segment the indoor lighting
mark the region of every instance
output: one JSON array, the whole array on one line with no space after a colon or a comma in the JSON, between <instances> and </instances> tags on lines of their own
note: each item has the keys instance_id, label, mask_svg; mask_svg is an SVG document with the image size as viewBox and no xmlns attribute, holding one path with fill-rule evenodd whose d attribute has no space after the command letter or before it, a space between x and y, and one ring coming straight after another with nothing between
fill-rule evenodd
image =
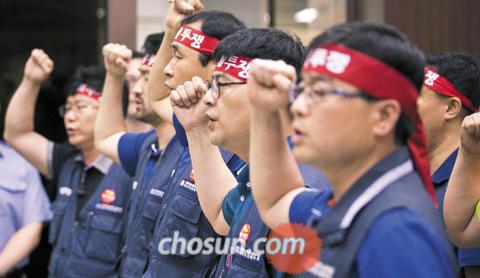
<instances>
[{"instance_id":1,"label":"indoor lighting","mask_svg":"<svg viewBox=\"0 0 480 278\"><path fill-rule=\"evenodd\" d=\"M314 8L306 8L295 13L294 18L296 22L301 23L308 23L308 24L312 22L316 19L318 15L318 11Z\"/></svg>"}]
</instances>

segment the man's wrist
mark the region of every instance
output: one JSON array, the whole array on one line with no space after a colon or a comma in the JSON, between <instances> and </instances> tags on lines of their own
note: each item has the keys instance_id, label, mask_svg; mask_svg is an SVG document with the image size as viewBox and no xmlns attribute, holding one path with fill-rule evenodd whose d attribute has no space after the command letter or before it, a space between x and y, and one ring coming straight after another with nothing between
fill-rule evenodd
<instances>
[{"instance_id":1,"label":"man's wrist","mask_svg":"<svg viewBox=\"0 0 480 278\"><path fill-rule=\"evenodd\" d=\"M280 110L272 110L264 109L257 107L252 106L252 117L254 120L255 121L266 121L268 122L272 120L273 119L277 119L275 118L280 117Z\"/></svg>"},{"instance_id":2,"label":"man's wrist","mask_svg":"<svg viewBox=\"0 0 480 278\"><path fill-rule=\"evenodd\" d=\"M4 269L7 267L0 262L0 277L6 277L7 273L7 269Z\"/></svg>"},{"instance_id":3,"label":"man's wrist","mask_svg":"<svg viewBox=\"0 0 480 278\"><path fill-rule=\"evenodd\" d=\"M119 82L123 82L125 78L126 74L126 72L121 74L118 74L107 71L106 76L108 78L112 80L112 81Z\"/></svg>"},{"instance_id":4,"label":"man's wrist","mask_svg":"<svg viewBox=\"0 0 480 278\"><path fill-rule=\"evenodd\" d=\"M460 153L464 160L468 160L472 162L476 162L480 161L480 153L470 151L470 150L462 145L460 148Z\"/></svg>"},{"instance_id":5,"label":"man's wrist","mask_svg":"<svg viewBox=\"0 0 480 278\"><path fill-rule=\"evenodd\" d=\"M164 38L169 40L171 41L173 40L175 36L178 31L178 30L172 28L168 26L167 25L165 32Z\"/></svg>"},{"instance_id":6,"label":"man's wrist","mask_svg":"<svg viewBox=\"0 0 480 278\"><path fill-rule=\"evenodd\" d=\"M31 88L39 88L43 82L44 81L40 81L29 78L28 76L24 76L21 82L23 85L28 86Z\"/></svg>"}]
</instances>

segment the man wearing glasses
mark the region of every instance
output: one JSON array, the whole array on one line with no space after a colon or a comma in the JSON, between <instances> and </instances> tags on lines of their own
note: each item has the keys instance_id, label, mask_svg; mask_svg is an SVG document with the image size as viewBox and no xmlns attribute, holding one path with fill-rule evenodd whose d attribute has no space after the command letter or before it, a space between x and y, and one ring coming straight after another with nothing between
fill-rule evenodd
<instances>
[{"instance_id":1,"label":"man wearing glasses","mask_svg":"<svg viewBox=\"0 0 480 278\"><path fill-rule=\"evenodd\" d=\"M309 268L305 276L342 277L455 277L455 261L443 229L440 216L434 205L435 197L429 172L425 136L415 103L423 80L424 56L417 48L394 29L381 24L352 22L333 27L314 39L309 48L302 70L300 86L295 89L296 69L279 62L261 60L253 62L247 88L253 108L251 126L252 133L250 150L251 168L251 188L262 219L272 228L286 222L312 225L323 242L320 256ZM323 207L324 192L304 190L304 180L294 167L295 159L309 164L324 171L332 185L336 204L321 214L313 212ZM295 150L292 154L282 139L280 111L289 104L289 90L297 93L292 105ZM270 181L274 178L278 181L274 185Z\"/></svg>"},{"instance_id":2,"label":"man wearing glasses","mask_svg":"<svg viewBox=\"0 0 480 278\"><path fill-rule=\"evenodd\" d=\"M229 239L240 238L245 245L243 249L238 243L232 247L236 250L223 255L216 269L215 277L271 277L274 272L264 255L255 253L254 245L256 240L267 236L270 230L262 221L256 207L250 190L249 175L249 164L240 170L237 178L229 170L220 157L219 146L236 154L244 161L249 162L250 122L250 111L246 81L248 77L251 59L258 58L280 59L293 66L300 67L304 52L301 42L291 34L275 29L245 29L237 32L224 39L216 49L213 57L217 64L211 81L206 84L198 77L171 92L171 100L174 111L186 131L196 179L197 189L203 211L218 234L227 235ZM322 191L329 189L328 183L320 172L301 165L300 170L308 184ZM285 109L282 120L282 128L285 133L284 140L291 132L288 116ZM203 96L200 102L192 101L191 97L197 95ZM271 179L272 184L276 183L276 179Z\"/></svg>"},{"instance_id":3,"label":"man wearing glasses","mask_svg":"<svg viewBox=\"0 0 480 278\"><path fill-rule=\"evenodd\" d=\"M101 95L101 91L105 74L102 68L78 68L69 87L66 104L60 108L60 113L64 120L69 142L73 146L54 143L34 131L34 110L41 84L48 78L53 69L53 61L41 49L35 49L26 63L22 82L16 91L8 108L6 118L5 138L16 150L28 160L43 174L52 179L57 186L57 195L52 205L53 219L50 226L49 241L54 247L49 264L49 276L54 277L80 276L97 277L115 277L115 264L121 248L123 216L130 190L130 178L120 167L104 156L94 147L93 130Z\"/></svg>"}]
</instances>

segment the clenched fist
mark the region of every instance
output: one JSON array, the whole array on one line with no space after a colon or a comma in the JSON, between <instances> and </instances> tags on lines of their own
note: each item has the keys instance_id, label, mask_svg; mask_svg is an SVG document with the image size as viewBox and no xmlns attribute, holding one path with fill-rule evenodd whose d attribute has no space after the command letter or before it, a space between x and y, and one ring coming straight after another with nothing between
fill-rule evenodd
<instances>
[{"instance_id":1,"label":"clenched fist","mask_svg":"<svg viewBox=\"0 0 480 278\"><path fill-rule=\"evenodd\" d=\"M107 73L113 75L117 77L123 77L126 73L128 69L128 65L132 57L132 51L124 45L112 43L109 43L103 47L102 51L104 58L104 62Z\"/></svg>"},{"instance_id":2,"label":"clenched fist","mask_svg":"<svg viewBox=\"0 0 480 278\"><path fill-rule=\"evenodd\" d=\"M32 49L31 55L26 64L24 70L24 78L34 83L39 84L46 80L52 72L54 67L54 63L44 51L40 49Z\"/></svg>"},{"instance_id":3,"label":"clenched fist","mask_svg":"<svg viewBox=\"0 0 480 278\"><path fill-rule=\"evenodd\" d=\"M206 114L207 106L201 100L208 90L204 81L198 77L194 77L192 81L188 81L181 85L171 92L170 99L173 110L179 121L187 132L196 127L206 126L209 120Z\"/></svg>"},{"instance_id":4,"label":"clenched fist","mask_svg":"<svg viewBox=\"0 0 480 278\"><path fill-rule=\"evenodd\" d=\"M480 112L468 116L464 118L462 125L461 132L461 145L464 150L472 154L480 155Z\"/></svg>"},{"instance_id":5,"label":"clenched fist","mask_svg":"<svg viewBox=\"0 0 480 278\"><path fill-rule=\"evenodd\" d=\"M196 12L198 12L204 9L204 7L200 0L171 0L171 5L167 13L166 20L167 27L172 30L176 32L180 27L181 22L183 18Z\"/></svg>"},{"instance_id":6,"label":"clenched fist","mask_svg":"<svg viewBox=\"0 0 480 278\"><path fill-rule=\"evenodd\" d=\"M247 86L249 94L249 98L252 105L263 110L275 111L288 106L289 102L289 96L288 94L289 88L295 84L296 76L295 68L282 61L278 61L255 59L251 64L249 77L247 82Z\"/></svg>"}]
</instances>

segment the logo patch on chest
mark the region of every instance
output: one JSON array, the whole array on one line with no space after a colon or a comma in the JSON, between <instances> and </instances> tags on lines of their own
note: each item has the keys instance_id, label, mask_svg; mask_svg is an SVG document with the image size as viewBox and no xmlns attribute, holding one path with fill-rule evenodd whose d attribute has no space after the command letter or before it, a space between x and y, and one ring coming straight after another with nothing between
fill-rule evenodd
<instances>
[{"instance_id":1,"label":"logo patch on chest","mask_svg":"<svg viewBox=\"0 0 480 278\"><path fill-rule=\"evenodd\" d=\"M123 207L112 205L110 205L102 203L97 203L95 206L96 209L101 210L108 211L113 213L120 214L123 212Z\"/></svg>"},{"instance_id":2,"label":"logo patch on chest","mask_svg":"<svg viewBox=\"0 0 480 278\"><path fill-rule=\"evenodd\" d=\"M152 195L162 198L164 195L164 191L154 188L151 188L149 193Z\"/></svg>"},{"instance_id":3,"label":"logo patch on chest","mask_svg":"<svg viewBox=\"0 0 480 278\"><path fill-rule=\"evenodd\" d=\"M100 198L102 203L105 204L111 204L115 201L116 197L115 191L111 189L107 189L101 194Z\"/></svg>"},{"instance_id":4,"label":"logo patch on chest","mask_svg":"<svg viewBox=\"0 0 480 278\"><path fill-rule=\"evenodd\" d=\"M195 192L196 192L196 186L195 184L190 182L186 180L182 180L180 183L180 186L185 188L190 191Z\"/></svg>"},{"instance_id":5,"label":"logo patch on chest","mask_svg":"<svg viewBox=\"0 0 480 278\"><path fill-rule=\"evenodd\" d=\"M240 231L239 235L239 239L241 243L245 244L249 237L250 237L251 229L250 225L248 224L244 224Z\"/></svg>"},{"instance_id":6,"label":"logo patch on chest","mask_svg":"<svg viewBox=\"0 0 480 278\"><path fill-rule=\"evenodd\" d=\"M311 269L308 270L308 272L316 277L325 278L332 278L335 272L335 268L329 265L323 263L321 262L316 263Z\"/></svg>"},{"instance_id":7,"label":"logo patch on chest","mask_svg":"<svg viewBox=\"0 0 480 278\"><path fill-rule=\"evenodd\" d=\"M68 187L64 186L59 188L59 193L60 195L71 196L72 192L72 189Z\"/></svg>"}]
</instances>

